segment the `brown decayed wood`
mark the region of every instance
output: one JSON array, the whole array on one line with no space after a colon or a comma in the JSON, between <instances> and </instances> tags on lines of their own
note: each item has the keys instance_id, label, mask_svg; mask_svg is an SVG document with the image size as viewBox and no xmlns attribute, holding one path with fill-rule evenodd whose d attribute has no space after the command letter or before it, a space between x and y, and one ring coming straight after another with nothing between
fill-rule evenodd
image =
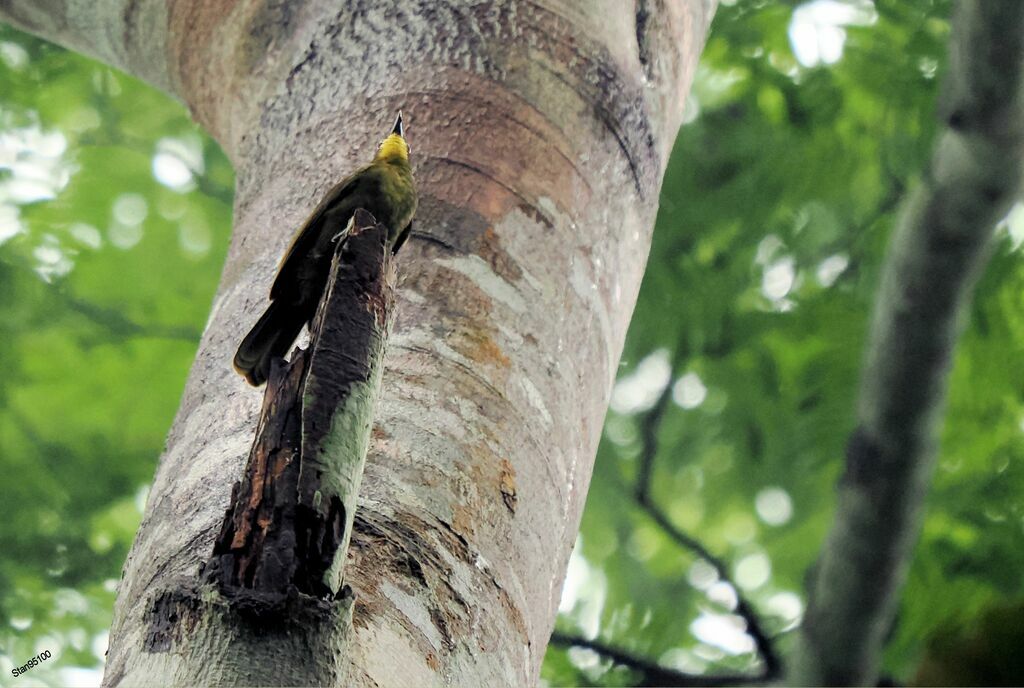
<instances>
[{"instance_id":1,"label":"brown decayed wood","mask_svg":"<svg viewBox=\"0 0 1024 688\"><path fill-rule=\"evenodd\" d=\"M336 414L344 405L353 384L370 382L374 360L378 365L394 300L392 260L386 247L387 229L359 210L347 237L338 244L328 288L312 325L309 347L296 349L290 362L274 361L255 438L241 482L237 483L205 575L223 589L248 588L275 598L289 595L293 588L304 594L327 599L338 592L323 580L345 538L346 512L342 499L354 501L354 496L335 495L321 481L332 457L312 459L313 454L323 452L322 444Z\"/></svg>"}]
</instances>

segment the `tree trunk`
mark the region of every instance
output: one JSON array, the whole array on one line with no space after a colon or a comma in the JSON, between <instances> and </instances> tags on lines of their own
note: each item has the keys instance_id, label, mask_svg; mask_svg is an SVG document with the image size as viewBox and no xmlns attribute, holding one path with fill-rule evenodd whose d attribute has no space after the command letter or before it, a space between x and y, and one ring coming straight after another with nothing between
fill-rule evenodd
<instances>
[{"instance_id":1,"label":"tree trunk","mask_svg":"<svg viewBox=\"0 0 1024 688\"><path fill-rule=\"evenodd\" d=\"M839 483L835 519L808 582L808 605L787 679L794 685L876 685L882 652L897 609L900 590L914 550L938 444L938 428L946 399L946 384L964 312L991 251L995 226L1019 195L1024 149L1024 6L1020 0L960 0L952 25L949 68L937 110L943 129L920 185L905 199L889 249L875 306L857 412L858 426L848 443L845 471Z\"/></svg>"},{"instance_id":2,"label":"tree trunk","mask_svg":"<svg viewBox=\"0 0 1024 688\"><path fill-rule=\"evenodd\" d=\"M226 2L129 0L85 4L68 0L0 0L0 18L133 72L181 100L220 143L236 167L235 230L220 286L119 590L105 680L108 685L275 683L347 685L526 685L535 683L557 607L565 567L576 533L621 346L644 268L663 172L714 5L713 0L508 0L391 0ZM355 595L352 634L344 637L297 614L286 629L261 635L239 624L231 604L210 599L199 615L185 619L201 563L207 560L250 447L261 398L230 369L233 349L264 306L274 267L292 233L329 187L367 160L398 108L405 108L420 200L415 234L398 257L398 307L346 571Z\"/></svg>"}]
</instances>

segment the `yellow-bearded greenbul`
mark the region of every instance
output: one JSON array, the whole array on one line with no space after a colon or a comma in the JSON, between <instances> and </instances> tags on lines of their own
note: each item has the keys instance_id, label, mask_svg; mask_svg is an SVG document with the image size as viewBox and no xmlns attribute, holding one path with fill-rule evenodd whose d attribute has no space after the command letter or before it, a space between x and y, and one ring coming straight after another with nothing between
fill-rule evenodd
<instances>
[{"instance_id":1,"label":"yellow-bearded greenbul","mask_svg":"<svg viewBox=\"0 0 1024 688\"><path fill-rule=\"evenodd\" d=\"M388 239L394 254L408 237L417 201L409 160L409 147L405 140L401 111L391 133L382 141L372 162L332 188L297 233L283 259L270 292L270 305L241 343L234 357L234 367L251 385L258 386L266 382L272 358L285 355L304 325L313 318L326 285L336 244L334 239L345 230L356 209L363 208L388 229Z\"/></svg>"}]
</instances>

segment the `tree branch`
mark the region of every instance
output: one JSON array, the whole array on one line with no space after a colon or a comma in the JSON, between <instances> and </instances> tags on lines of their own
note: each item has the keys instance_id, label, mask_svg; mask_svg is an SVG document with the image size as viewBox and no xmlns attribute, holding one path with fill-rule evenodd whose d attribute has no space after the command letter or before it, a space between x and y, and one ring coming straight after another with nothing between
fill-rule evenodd
<instances>
[{"instance_id":1,"label":"tree branch","mask_svg":"<svg viewBox=\"0 0 1024 688\"><path fill-rule=\"evenodd\" d=\"M750 603L741 595L739 587L733 582L723 561L713 554L699 541L676 527L652 500L650 487L652 481L654 462L658 453L658 431L672 397L672 385L668 384L641 422L642 448L634 496L640 508L678 545L690 551L711 565L720 579L733 587L737 592L737 613L746 621L748 634L754 639L757 650L764 663L764 671L760 676L742 675L696 675L665 668L648 659L639 657L599 641L557 632L553 633L550 642L564 647L575 646L590 649L641 674L640 686L718 686L764 684L775 680L781 672L781 664L770 639L763 629L757 614ZM677 367L674 359L673 370Z\"/></svg>"},{"instance_id":2,"label":"tree branch","mask_svg":"<svg viewBox=\"0 0 1024 688\"><path fill-rule=\"evenodd\" d=\"M768 677L754 677L737 674L707 675L691 674L664 667L645 658L636 656L619 648L614 647L596 639L592 640L578 636L555 631L551 635L550 644L566 648L577 647L588 649L612 660L616 663L640 674L640 680L637 686L673 686L710 687L744 685L758 685L770 682Z\"/></svg>"},{"instance_id":3,"label":"tree branch","mask_svg":"<svg viewBox=\"0 0 1024 688\"><path fill-rule=\"evenodd\" d=\"M790 681L802 685L872 685L876 679L881 648L892 619L916 535L937 446L936 431L945 399L946 383L964 306L988 256L993 230L1019 191L1024 118L1020 108L1024 43L1024 4L1016 0L970 0L959 5L950 42L951 64L939 110L945 126L922 185L906 201L892 241L877 299L858 405L859 426L848 443L845 473L839 485L836 517L809 582L809 602Z\"/></svg>"},{"instance_id":4,"label":"tree branch","mask_svg":"<svg viewBox=\"0 0 1024 688\"><path fill-rule=\"evenodd\" d=\"M199 342L202 332L192 327L157 324L140 324L117 310L95 304L72 295L64 289L59 288L51 291L59 298L64 300L68 309L82 316L98 326L104 328L116 339L123 340L135 337L141 338L148 337L152 338L176 340L194 343Z\"/></svg>"},{"instance_id":5,"label":"tree branch","mask_svg":"<svg viewBox=\"0 0 1024 688\"><path fill-rule=\"evenodd\" d=\"M664 513L649 502L641 502L641 508L680 546L691 551L709 564L716 572L719 578L733 587L737 593L737 605L735 612L745 620L747 626L746 631L754 640L757 650L764 663L762 676L746 677L746 681L757 680L767 682L776 679L781 671L781 663L767 634L762 627L758 616L752 605L745 599L737 585L733 582L723 561L709 552L700 542L678 529L667 517Z\"/></svg>"},{"instance_id":6,"label":"tree branch","mask_svg":"<svg viewBox=\"0 0 1024 688\"><path fill-rule=\"evenodd\" d=\"M725 563L711 552L699 541L676 527L651 498L650 488L653 472L653 465L658 452L658 430L672 395L672 385L668 384L644 419L641 426L642 446L635 497L641 509L672 539L680 546L691 551L712 566L719 578L733 587L737 592L737 607L735 611L746 621L748 634L752 637L765 665L762 677L746 677L747 682L754 678L766 681L775 679L781 671L781 665L770 639L762 627L756 611L740 592L740 588L732 581Z\"/></svg>"},{"instance_id":7,"label":"tree branch","mask_svg":"<svg viewBox=\"0 0 1024 688\"><path fill-rule=\"evenodd\" d=\"M664 415L672 398L672 385L670 381L660 395L654 405L647 413L641 422L641 436L642 446L634 498L643 506L650 504L650 487L655 459L657 454L659 442L657 436ZM673 373L676 367L673 360Z\"/></svg>"},{"instance_id":8,"label":"tree branch","mask_svg":"<svg viewBox=\"0 0 1024 688\"><path fill-rule=\"evenodd\" d=\"M49 286L46 290L46 298L52 300L54 307L41 308L33 316L31 322L52 321L54 308L62 308L69 312L80 316L95 326L104 330L116 341L123 341L132 338L151 338L183 341L194 344L200 340L202 332L192 327L158 323L140 323L116 309L94 303L74 295L63 281ZM11 264L11 268L19 273L19 278L33 280L38 280L38 276L26 260L15 259Z\"/></svg>"},{"instance_id":9,"label":"tree branch","mask_svg":"<svg viewBox=\"0 0 1024 688\"><path fill-rule=\"evenodd\" d=\"M77 2L73 0L0 0L0 21L99 60L135 76L177 98L169 72L166 43L168 10L166 4L158 0L107 0L103 2Z\"/></svg>"}]
</instances>

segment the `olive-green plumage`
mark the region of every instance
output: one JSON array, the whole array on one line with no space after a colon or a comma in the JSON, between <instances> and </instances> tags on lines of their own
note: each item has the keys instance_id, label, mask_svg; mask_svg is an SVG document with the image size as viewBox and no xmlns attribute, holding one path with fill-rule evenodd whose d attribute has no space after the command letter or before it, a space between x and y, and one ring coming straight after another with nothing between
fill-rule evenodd
<instances>
[{"instance_id":1,"label":"olive-green plumage","mask_svg":"<svg viewBox=\"0 0 1024 688\"><path fill-rule=\"evenodd\" d=\"M400 112L392 133L381 142L373 162L331 189L296 235L284 257L270 292L271 304L241 343L234 357L234 367L251 385L258 386L266 382L272 358L285 355L304 325L312 319L325 288L335 247L335 237L344 231L357 208L363 208L388 229L392 251L396 252L408 236L417 201L409 160L409 149L404 137L402 117Z\"/></svg>"}]
</instances>

